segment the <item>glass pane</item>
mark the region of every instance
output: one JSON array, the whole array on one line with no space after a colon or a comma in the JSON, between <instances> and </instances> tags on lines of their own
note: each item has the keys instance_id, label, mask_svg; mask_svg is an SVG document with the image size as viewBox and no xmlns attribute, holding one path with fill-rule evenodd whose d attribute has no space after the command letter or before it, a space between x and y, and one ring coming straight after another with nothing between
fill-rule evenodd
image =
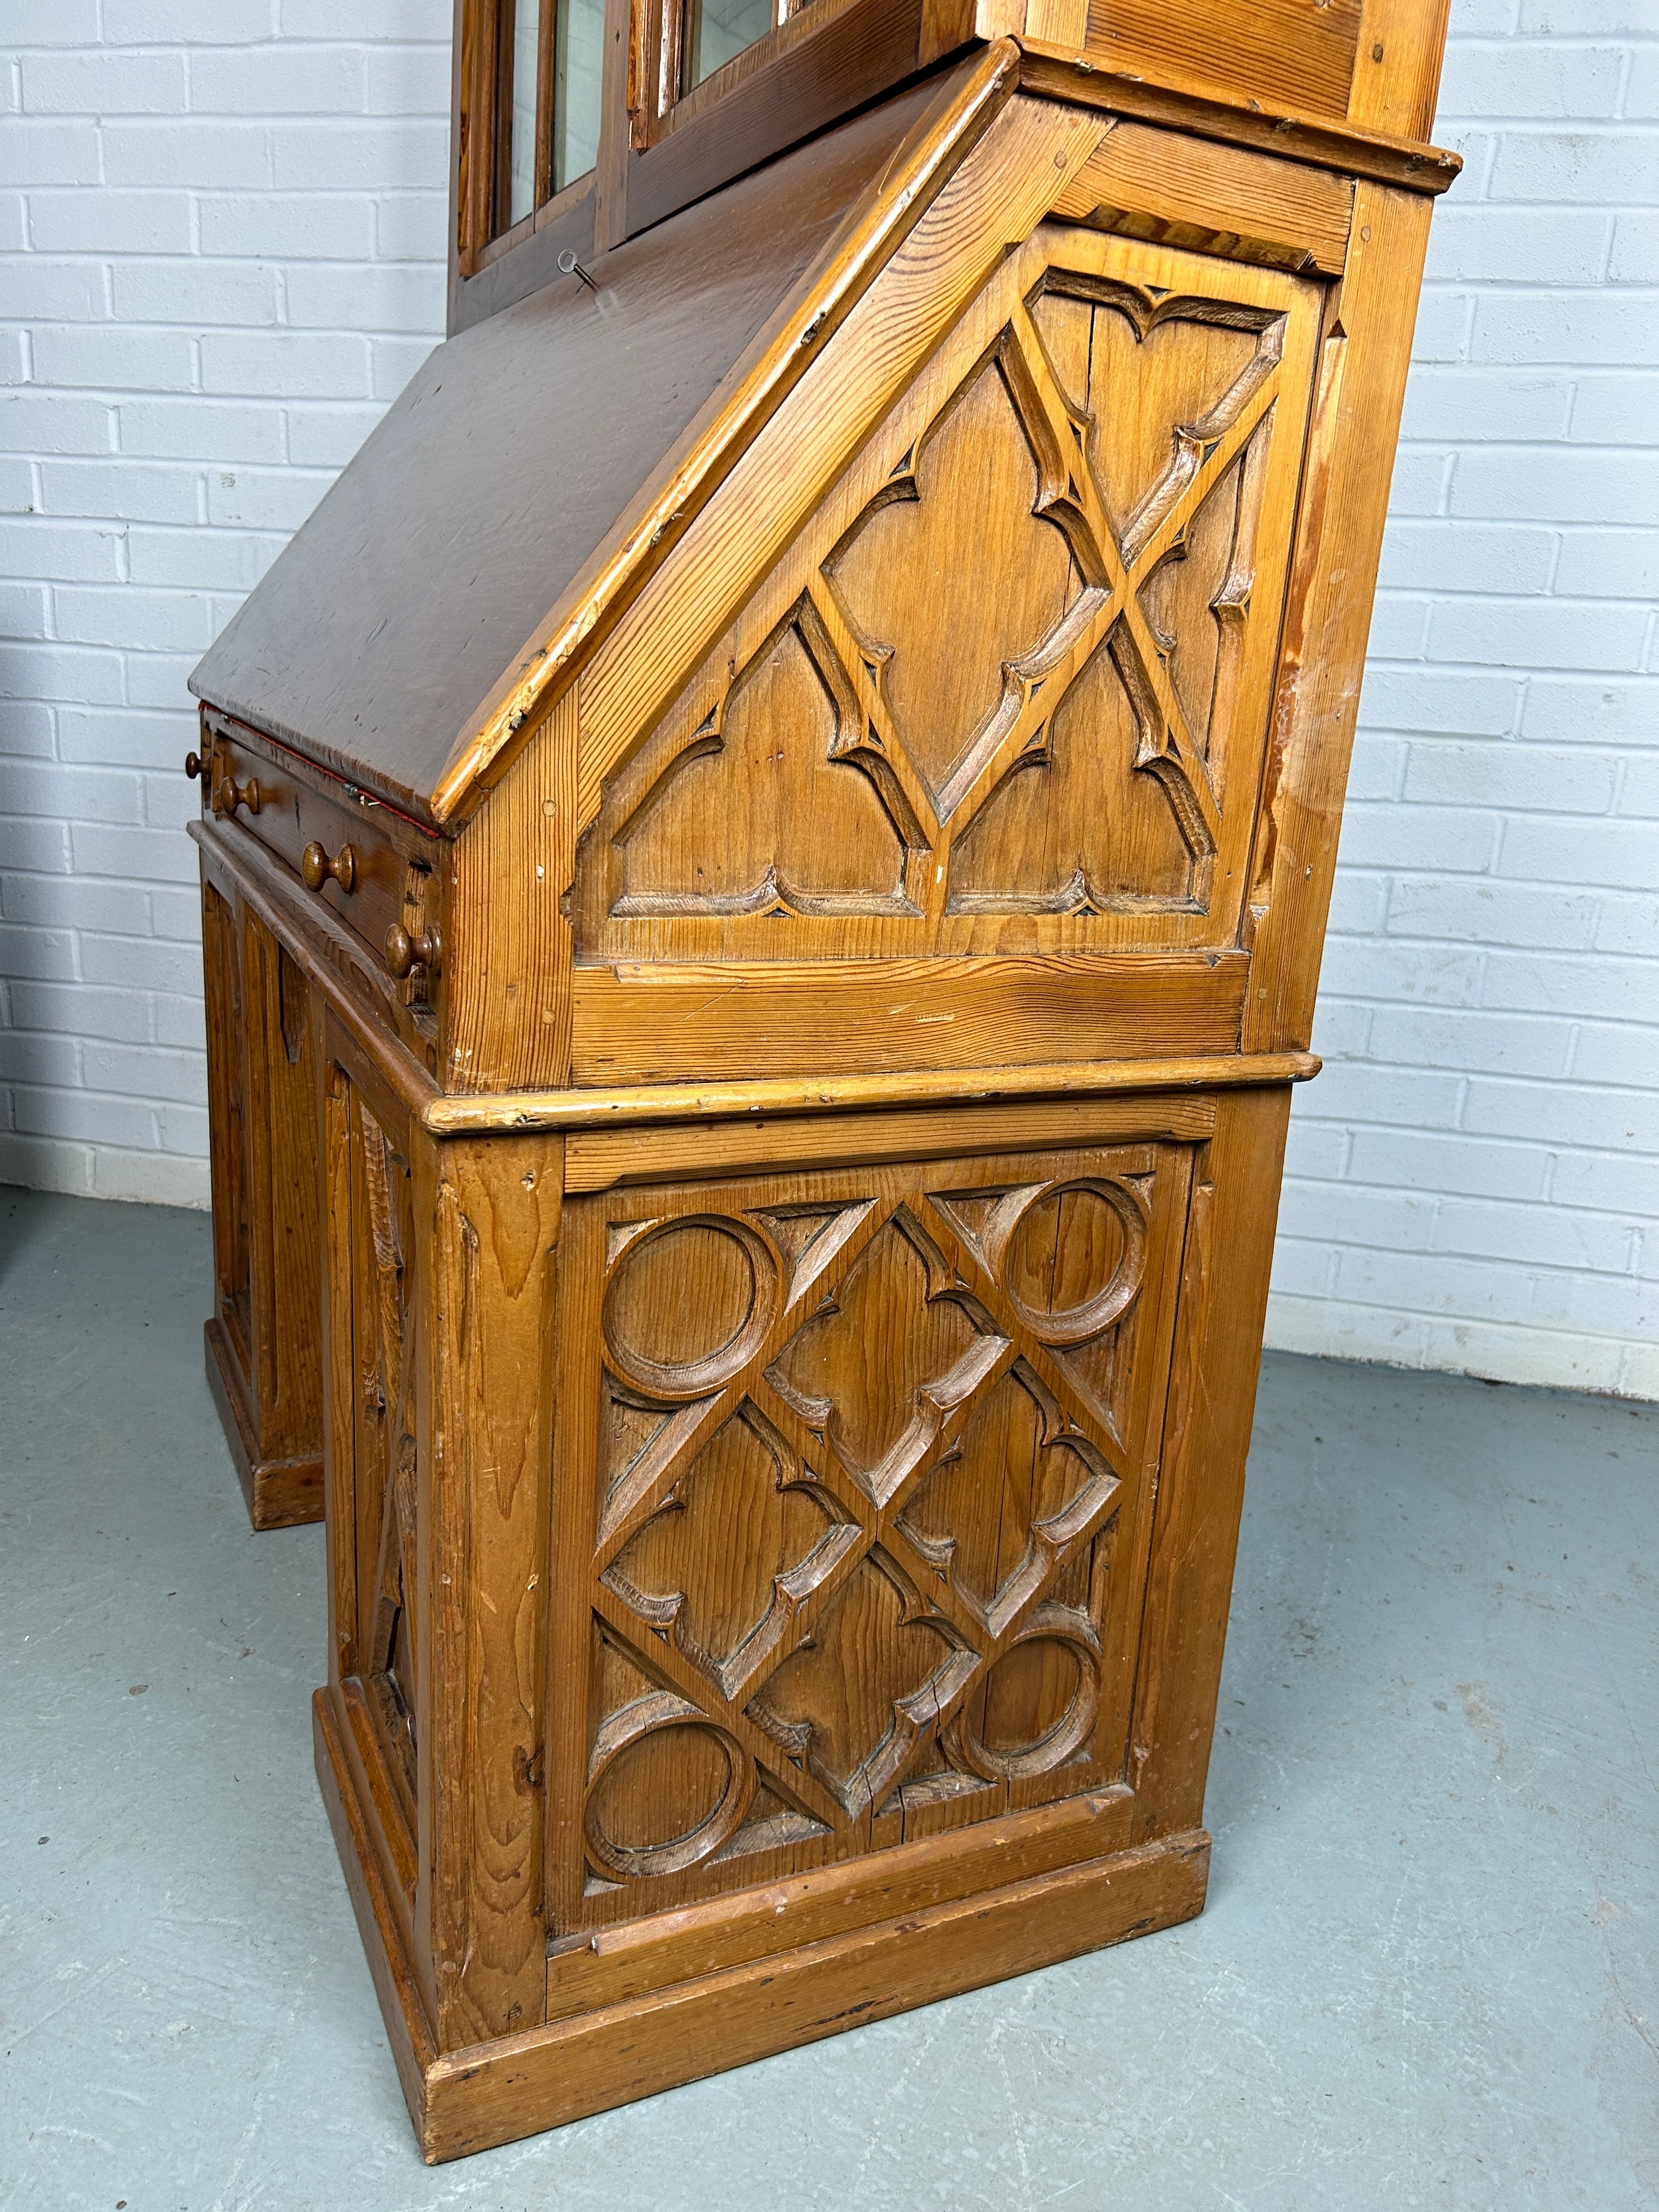
<instances>
[{"instance_id":1,"label":"glass pane","mask_svg":"<svg viewBox=\"0 0 1659 2212\"><path fill-rule=\"evenodd\" d=\"M604 0L558 0L556 25L553 189L556 191L596 166L599 130L604 16Z\"/></svg>"},{"instance_id":2,"label":"glass pane","mask_svg":"<svg viewBox=\"0 0 1659 2212\"><path fill-rule=\"evenodd\" d=\"M509 228L532 211L535 203L535 153L538 62L538 0L513 0L513 32L511 54L511 133L507 223Z\"/></svg>"},{"instance_id":3,"label":"glass pane","mask_svg":"<svg viewBox=\"0 0 1659 2212\"><path fill-rule=\"evenodd\" d=\"M685 0L682 92L689 91L774 27L779 15L776 0Z\"/></svg>"}]
</instances>

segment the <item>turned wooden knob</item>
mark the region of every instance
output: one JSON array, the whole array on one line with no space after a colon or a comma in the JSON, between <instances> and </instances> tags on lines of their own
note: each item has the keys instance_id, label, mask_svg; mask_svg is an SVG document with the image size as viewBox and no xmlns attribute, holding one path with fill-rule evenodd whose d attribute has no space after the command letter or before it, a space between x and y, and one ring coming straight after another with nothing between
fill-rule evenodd
<instances>
[{"instance_id":1,"label":"turned wooden knob","mask_svg":"<svg viewBox=\"0 0 1659 2212\"><path fill-rule=\"evenodd\" d=\"M238 786L233 774L227 772L212 793L215 812L226 816L234 815L239 805L246 805L250 813L257 815L261 809L264 796L256 778L250 777L246 785Z\"/></svg>"},{"instance_id":2,"label":"turned wooden knob","mask_svg":"<svg viewBox=\"0 0 1659 2212\"><path fill-rule=\"evenodd\" d=\"M193 750L187 753L183 769L188 779L205 778L210 775L211 767L211 757L201 756Z\"/></svg>"},{"instance_id":3,"label":"turned wooden knob","mask_svg":"<svg viewBox=\"0 0 1659 2212\"><path fill-rule=\"evenodd\" d=\"M302 879L308 890L318 893L331 878L347 894L355 888L356 867L355 851L349 842L343 844L338 853L331 858L321 842L314 840L304 848L300 866Z\"/></svg>"},{"instance_id":4,"label":"turned wooden knob","mask_svg":"<svg viewBox=\"0 0 1659 2212\"><path fill-rule=\"evenodd\" d=\"M395 980L405 980L416 968L423 968L430 977L439 973L441 950L440 933L435 927L429 927L414 934L396 922L388 928L384 945L387 968Z\"/></svg>"}]
</instances>

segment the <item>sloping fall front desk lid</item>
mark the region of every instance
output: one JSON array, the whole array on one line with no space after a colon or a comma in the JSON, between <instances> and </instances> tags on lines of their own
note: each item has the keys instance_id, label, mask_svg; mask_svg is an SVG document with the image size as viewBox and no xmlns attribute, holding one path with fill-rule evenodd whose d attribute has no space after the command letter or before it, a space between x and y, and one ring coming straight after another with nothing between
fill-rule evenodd
<instances>
[{"instance_id":1,"label":"sloping fall front desk lid","mask_svg":"<svg viewBox=\"0 0 1659 2212\"><path fill-rule=\"evenodd\" d=\"M957 156L1010 87L1010 71L993 52L856 118L594 261L597 293L572 275L437 347L198 666L190 688L204 700L438 827L465 817L477 796L454 767L458 750L550 619L589 592L597 569L624 570L679 468L705 459L738 413L765 413L766 364L793 324L825 314L865 262L879 263L951 153Z\"/></svg>"}]
</instances>

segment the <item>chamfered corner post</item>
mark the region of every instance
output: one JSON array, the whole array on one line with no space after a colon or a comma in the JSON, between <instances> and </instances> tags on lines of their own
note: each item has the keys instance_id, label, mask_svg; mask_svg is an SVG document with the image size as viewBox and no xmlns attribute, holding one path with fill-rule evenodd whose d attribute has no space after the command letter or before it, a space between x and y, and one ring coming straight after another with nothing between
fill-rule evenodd
<instances>
[{"instance_id":1,"label":"chamfered corner post","mask_svg":"<svg viewBox=\"0 0 1659 2212\"><path fill-rule=\"evenodd\" d=\"M426 2076L441 2054L540 2024L544 2003L546 1934L543 1896L550 1377L563 1146L556 1136L434 1138L383 1089L340 1024L326 1019L320 1101L325 1215L331 1680L318 1697L318 1766L418 2131L425 2126Z\"/></svg>"},{"instance_id":2,"label":"chamfered corner post","mask_svg":"<svg viewBox=\"0 0 1659 2212\"><path fill-rule=\"evenodd\" d=\"M1261 1355L1291 1088L1275 1085L1239 1089L1220 1098L1213 1135L1198 1150L1181 1268L1180 1303L1163 1428L1160 1480L1142 1615L1145 1626L1131 1742L1131 1771L1138 1796L1137 1841L1201 1826Z\"/></svg>"},{"instance_id":3,"label":"chamfered corner post","mask_svg":"<svg viewBox=\"0 0 1659 2212\"><path fill-rule=\"evenodd\" d=\"M431 1286L422 1335L421 1434L429 1441L418 1496L417 1577L425 1604L419 1663L420 1730L416 1966L430 2000L435 2042L441 2051L539 2025L544 2008L547 1933L544 1899L549 1560L556 1273L562 1190L562 1142L556 1134L428 1139L416 1154L416 1203L428 1228Z\"/></svg>"}]
</instances>

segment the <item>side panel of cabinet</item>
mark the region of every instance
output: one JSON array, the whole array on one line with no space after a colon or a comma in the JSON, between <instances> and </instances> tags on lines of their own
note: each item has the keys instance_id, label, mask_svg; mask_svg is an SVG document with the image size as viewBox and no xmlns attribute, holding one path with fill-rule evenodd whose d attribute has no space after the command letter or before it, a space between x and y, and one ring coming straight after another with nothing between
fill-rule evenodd
<instances>
[{"instance_id":1,"label":"side panel of cabinet","mask_svg":"<svg viewBox=\"0 0 1659 2212\"><path fill-rule=\"evenodd\" d=\"M576 858L572 1073L578 1084L1027 1061L1071 1048L1097 1057L1237 1051L1249 962L1240 939L1324 289L1283 272L1048 222L996 272L635 750L611 774Z\"/></svg>"},{"instance_id":2,"label":"side panel of cabinet","mask_svg":"<svg viewBox=\"0 0 1659 2212\"><path fill-rule=\"evenodd\" d=\"M550 1930L556 1941L1085 1795L1131 1818L1131 1722L1168 1363L1193 1165L1190 1145L1151 1141L609 1192L568 1204L561 1250L562 1347L555 1474L562 1568L555 1593Z\"/></svg>"},{"instance_id":3,"label":"side panel of cabinet","mask_svg":"<svg viewBox=\"0 0 1659 2212\"><path fill-rule=\"evenodd\" d=\"M299 967L234 892L204 878L203 903L215 1262L215 1311L205 1328L208 1373L255 1528L279 1527L321 1518L320 1243L316 1095L308 988Z\"/></svg>"},{"instance_id":4,"label":"side panel of cabinet","mask_svg":"<svg viewBox=\"0 0 1659 2212\"><path fill-rule=\"evenodd\" d=\"M437 2046L450 2049L538 2023L545 2003L543 1816L552 1295L562 1182L558 1139L499 1138L435 1145L384 1090L343 1030L324 1020L328 1526L331 1665L325 1699L371 1885L386 1900L388 1941Z\"/></svg>"},{"instance_id":5,"label":"side panel of cabinet","mask_svg":"<svg viewBox=\"0 0 1659 2212\"><path fill-rule=\"evenodd\" d=\"M330 1687L386 1886L397 1902L402 1944L410 1946L416 1898L419 1725L416 1553L419 1449L417 1294L419 1243L408 1128L331 1058L325 1062L325 1101L327 1430L325 1445L331 1658Z\"/></svg>"}]
</instances>

